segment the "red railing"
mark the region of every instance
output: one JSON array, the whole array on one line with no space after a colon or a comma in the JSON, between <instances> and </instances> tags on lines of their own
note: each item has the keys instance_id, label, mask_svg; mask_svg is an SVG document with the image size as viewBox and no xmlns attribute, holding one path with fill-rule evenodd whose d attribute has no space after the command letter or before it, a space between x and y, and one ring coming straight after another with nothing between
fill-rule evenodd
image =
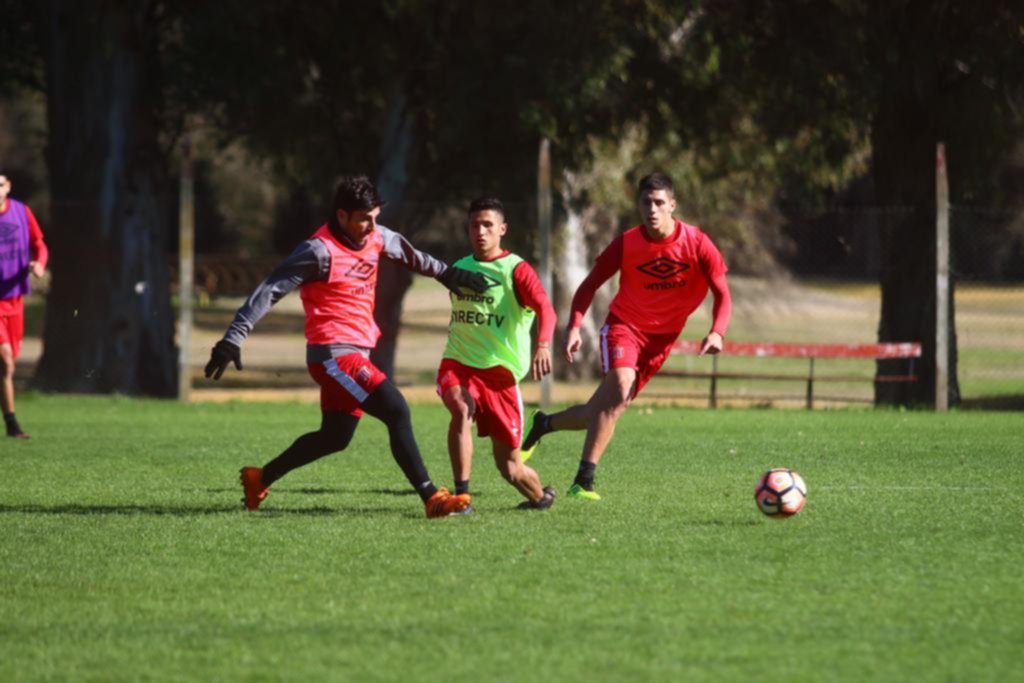
<instances>
[{"instance_id":1,"label":"red railing","mask_svg":"<svg viewBox=\"0 0 1024 683\"><path fill-rule=\"evenodd\" d=\"M806 382L806 408L813 409L814 395L814 382L821 381L855 382L864 380L864 376L838 375L815 375L815 359L908 359L908 372L901 374L875 374L873 382L912 382L918 379L914 372L914 359L921 357L921 344L916 342L899 342L849 345L843 344L778 343L756 342L725 342L721 354L713 356L711 372L664 370L660 374L670 377L695 378L710 378L709 395L710 407L718 407L718 380L723 379L732 379L793 381L798 380ZM775 358L805 358L810 361L807 374L778 374L743 372L720 372L718 366L720 356L733 356ZM692 340L679 340L673 347L673 354L695 354L699 352L700 342Z\"/></svg>"}]
</instances>

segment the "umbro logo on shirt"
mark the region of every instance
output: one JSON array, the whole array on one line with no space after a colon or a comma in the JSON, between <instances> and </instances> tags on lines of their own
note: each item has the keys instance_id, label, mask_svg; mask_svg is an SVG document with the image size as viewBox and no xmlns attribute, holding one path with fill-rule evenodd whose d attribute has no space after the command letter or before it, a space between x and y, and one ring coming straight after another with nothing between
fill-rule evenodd
<instances>
[{"instance_id":1,"label":"umbro logo on shirt","mask_svg":"<svg viewBox=\"0 0 1024 683\"><path fill-rule=\"evenodd\" d=\"M0 238L4 238L15 235L17 231L21 226L17 223L4 221L0 221Z\"/></svg>"},{"instance_id":2,"label":"umbro logo on shirt","mask_svg":"<svg viewBox=\"0 0 1024 683\"><path fill-rule=\"evenodd\" d=\"M487 282L487 289L489 289L497 286L501 286L502 282L490 276L485 274L481 274Z\"/></svg>"},{"instance_id":3,"label":"umbro logo on shirt","mask_svg":"<svg viewBox=\"0 0 1024 683\"><path fill-rule=\"evenodd\" d=\"M376 264L371 262L360 260L355 264L345 273L345 277L357 280L367 280L375 274L376 270Z\"/></svg>"},{"instance_id":4,"label":"umbro logo on shirt","mask_svg":"<svg viewBox=\"0 0 1024 683\"><path fill-rule=\"evenodd\" d=\"M637 270L653 277L664 280L674 277L686 271L690 268L689 264L677 261L664 257L659 257L651 261L637 266Z\"/></svg>"}]
</instances>

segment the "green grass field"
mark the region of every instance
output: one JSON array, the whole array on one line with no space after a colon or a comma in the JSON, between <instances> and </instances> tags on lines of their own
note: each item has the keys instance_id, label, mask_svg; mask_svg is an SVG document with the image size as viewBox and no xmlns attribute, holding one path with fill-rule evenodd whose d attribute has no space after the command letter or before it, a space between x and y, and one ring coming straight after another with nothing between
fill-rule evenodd
<instances>
[{"instance_id":1,"label":"green grass field","mask_svg":"<svg viewBox=\"0 0 1024 683\"><path fill-rule=\"evenodd\" d=\"M236 471L241 464L260 464L318 421L316 407L296 404L203 404L24 395L18 413L34 440L0 445L0 681L698 681L781 680L1018 681L1024 639L1022 414L727 410L636 408L625 416L598 475L599 503L560 499L550 512L517 512L515 492L499 478L479 440L473 516L427 521L387 451L385 429L368 418L350 448L279 481L259 513L242 511ZM811 491L806 511L785 522L762 517L751 500L754 481L769 466L790 466L803 474ZM547 437L533 461L543 478L564 492L575 470L581 435L565 432ZM431 405L413 407L418 437L435 480L449 484L443 410Z\"/></svg>"}]
</instances>

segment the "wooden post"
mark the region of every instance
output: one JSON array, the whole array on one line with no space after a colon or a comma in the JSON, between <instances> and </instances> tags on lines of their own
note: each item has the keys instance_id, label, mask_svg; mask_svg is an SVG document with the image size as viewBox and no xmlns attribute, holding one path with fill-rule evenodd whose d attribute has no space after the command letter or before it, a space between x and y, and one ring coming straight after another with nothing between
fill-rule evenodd
<instances>
[{"instance_id":1,"label":"wooden post","mask_svg":"<svg viewBox=\"0 0 1024 683\"><path fill-rule=\"evenodd\" d=\"M949 314L949 199L944 144L940 142L937 146L936 157L936 331L935 411L948 412Z\"/></svg>"},{"instance_id":2,"label":"wooden post","mask_svg":"<svg viewBox=\"0 0 1024 683\"><path fill-rule=\"evenodd\" d=\"M806 408L809 410L813 409L813 387L815 368L815 359L812 355L809 359L809 371L806 389Z\"/></svg>"},{"instance_id":3,"label":"wooden post","mask_svg":"<svg viewBox=\"0 0 1024 683\"><path fill-rule=\"evenodd\" d=\"M538 209L538 235L540 278L542 284L549 297L553 297L553 288L551 262L551 222L552 208L550 154L550 140L544 136L540 142L538 157L537 195ZM548 375L541 380L541 407L548 408L551 404L552 376ZM552 356L555 348L551 348Z\"/></svg>"},{"instance_id":4,"label":"wooden post","mask_svg":"<svg viewBox=\"0 0 1024 683\"><path fill-rule=\"evenodd\" d=\"M713 363L710 384L710 408L717 408L717 390L718 368L718 355L716 354L711 356Z\"/></svg>"},{"instance_id":5,"label":"wooden post","mask_svg":"<svg viewBox=\"0 0 1024 683\"><path fill-rule=\"evenodd\" d=\"M187 132L181 146L181 159L179 205L179 313L178 336L179 345L178 354L178 399L184 402L190 402L191 384L190 344L193 321L194 259L194 182L190 140Z\"/></svg>"}]
</instances>

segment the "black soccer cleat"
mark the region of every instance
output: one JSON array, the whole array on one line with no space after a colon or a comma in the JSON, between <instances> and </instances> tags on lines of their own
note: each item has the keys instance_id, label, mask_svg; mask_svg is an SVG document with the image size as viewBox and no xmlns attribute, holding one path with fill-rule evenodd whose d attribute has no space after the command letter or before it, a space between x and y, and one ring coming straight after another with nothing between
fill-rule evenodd
<instances>
[{"instance_id":1,"label":"black soccer cleat","mask_svg":"<svg viewBox=\"0 0 1024 683\"><path fill-rule=\"evenodd\" d=\"M517 506L517 509L526 510L546 510L552 506L556 497L557 493L553 487L548 486L543 489L543 496L538 502L528 501L524 501Z\"/></svg>"}]
</instances>

